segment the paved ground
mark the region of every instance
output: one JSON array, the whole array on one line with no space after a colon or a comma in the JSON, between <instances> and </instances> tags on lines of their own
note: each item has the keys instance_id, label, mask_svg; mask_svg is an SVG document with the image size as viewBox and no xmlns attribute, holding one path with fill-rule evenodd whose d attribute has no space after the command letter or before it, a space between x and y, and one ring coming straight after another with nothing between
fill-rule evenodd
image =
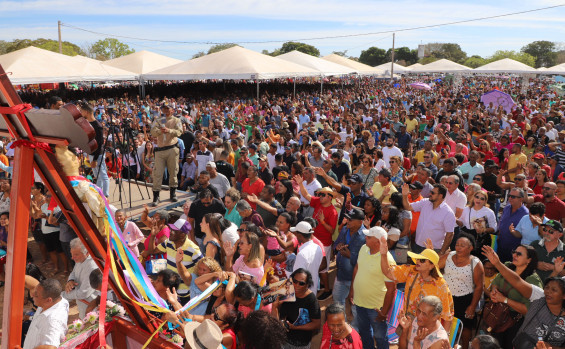
<instances>
[{"instance_id":1,"label":"paved ground","mask_svg":"<svg viewBox=\"0 0 565 349\"><path fill-rule=\"evenodd\" d=\"M149 204L152 200L152 188L140 184L139 187L133 182L130 187L128 183L124 182L121 188L111 181L109 202L118 208L122 208L126 210L128 217L134 220L138 219L143 209L144 204ZM62 284L66 283L68 276L66 273L56 273L54 266L49 263L44 263L38 246L30 232L28 239L28 246L29 252L33 258L34 263L38 265L46 277L53 277L59 280ZM180 210L185 201L189 198L189 194L184 192L177 192L178 202L174 203L169 200L169 191L164 189L161 193L161 202L159 206L155 208L150 206L150 213L160 209L173 210L171 209ZM75 303L71 302L69 322L71 322L78 318L78 310ZM331 297L319 303L322 310L322 323L325 322L324 312L326 307L332 303L333 299ZM320 348L321 332L314 337L312 344L312 348ZM4 287L0 287L0 317L3 313L4 295ZM330 281L333 285L333 280L335 276L335 265L333 262L330 269ZM30 309L31 304L24 304L24 310L26 311ZM348 313L351 314L349 306L347 306ZM120 202L120 191L123 199ZM131 191L131 201L130 198L130 189ZM145 235L149 232L144 231ZM351 321L351 315L348 317ZM395 349L395 346L390 347Z\"/></svg>"}]
</instances>

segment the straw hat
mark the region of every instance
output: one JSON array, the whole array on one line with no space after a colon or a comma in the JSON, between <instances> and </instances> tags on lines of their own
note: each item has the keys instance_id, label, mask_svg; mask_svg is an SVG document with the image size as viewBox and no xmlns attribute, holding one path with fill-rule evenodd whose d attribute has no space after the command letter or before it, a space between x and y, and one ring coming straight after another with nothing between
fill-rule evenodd
<instances>
[{"instance_id":1,"label":"straw hat","mask_svg":"<svg viewBox=\"0 0 565 349\"><path fill-rule=\"evenodd\" d=\"M426 259L430 261L434 265L437 272L440 277L442 277L442 273L440 271L438 266L439 258L438 254L433 250L429 249L425 249L425 250L420 253L422 254L417 254L410 251L407 252L408 255L413 261L415 263L420 259Z\"/></svg>"},{"instance_id":2,"label":"straw hat","mask_svg":"<svg viewBox=\"0 0 565 349\"><path fill-rule=\"evenodd\" d=\"M184 328L185 337L191 349L222 349L223 347L221 343L223 337L222 332L218 325L209 319L206 319L201 323L193 321L186 324Z\"/></svg>"}]
</instances>

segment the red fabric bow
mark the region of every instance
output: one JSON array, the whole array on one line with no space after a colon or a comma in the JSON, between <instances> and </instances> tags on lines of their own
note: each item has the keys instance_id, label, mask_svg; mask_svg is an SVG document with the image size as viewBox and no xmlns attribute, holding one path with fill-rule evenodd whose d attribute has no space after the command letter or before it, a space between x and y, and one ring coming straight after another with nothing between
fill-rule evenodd
<instances>
[{"instance_id":1,"label":"red fabric bow","mask_svg":"<svg viewBox=\"0 0 565 349\"><path fill-rule=\"evenodd\" d=\"M19 146L22 146L34 149L42 149L49 152L53 152L52 151L48 143L34 141L26 140L20 139L22 140L17 140L13 142L10 146L11 149L15 148Z\"/></svg>"}]
</instances>

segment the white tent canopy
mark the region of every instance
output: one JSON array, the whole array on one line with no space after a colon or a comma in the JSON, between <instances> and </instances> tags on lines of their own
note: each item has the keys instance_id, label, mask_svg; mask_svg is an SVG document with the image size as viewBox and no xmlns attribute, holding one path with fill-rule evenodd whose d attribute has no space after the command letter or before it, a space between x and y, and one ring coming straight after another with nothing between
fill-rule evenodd
<instances>
[{"instance_id":1,"label":"white tent canopy","mask_svg":"<svg viewBox=\"0 0 565 349\"><path fill-rule=\"evenodd\" d=\"M406 67L406 69L411 70L412 70L419 67L423 66L423 65L419 63L415 63L411 65Z\"/></svg>"},{"instance_id":2,"label":"white tent canopy","mask_svg":"<svg viewBox=\"0 0 565 349\"><path fill-rule=\"evenodd\" d=\"M182 62L182 60L175 59L148 51L139 51L131 54L106 61L103 64L129 71L139 75L148 73L152 71L174 65Z\"/></svg>"},{"instance_id":3,"label":"white tent canopy","mask_svg":"<svg viewBox=\"0 0 565 349\"><path fill-rule=\"evenodd\" d=\"M552 67L550 67L543 71L542 74L565 74L565 63L561 63L563 64L556 65Z\"/></svg>"},{"instance_id":4,"label":"white tent canopy","mask_svg":"<svg viewBox=\"0 0 565 349\"><path fill-rule=\"evenodd\" d=\"M451 61L446 59L442 59L423 65L412 68L409 72L412 73L451 73L471 71L471 68L462 65Z\"/></svg>"},{"instance_id":5,"label":"white tent canopy","mask_svg":"<svg viewBox=\"0 0 565 349\"><path fill-rule=\"evenodd\" d=\"M337 76L351 74L355 73L354 69L338 64L295 50L290 52L277 56L277 58L294 63L299 64L317 71L322 75L327 76Z\"/></svg>"},{"instance_id":6,"label":"white tent canopy","mask_svg":"<svg viewBox=\"0 0 565 349\"><path fill-rule=\"evenodd\" d=\"M164 68L153 71L142 76L146 80L194 80L217 79L232 79L236 80L249 79L257 80L290 77L320 76L319 71L281 59L269 56L238 46L234 47Z\"/></svg>"},{"instance_id":7,"label":"white tent canopy","mask_svg":"<svg viewBox=\"0 0 565 349\"><path fill-rule=\"evenodd\" d=\"M407 67L402 66L396 63L394 63L394 73L396 73L401 74L409 72L409 71L412 70ZM391 62L390 62L375 66L375 68L382 70L386 72L391 70Z\"/></svg>"},{"instance_id":8,"label":"white tent canopy","mask_svg":"<svg viewBox=\"0 0 565 349\"><path fill-rule=\"evenodd\" d=\"M102 80L106 81L113 80L137 80L137 75L132 72L106 65L102 62L94 59L78 55L71 58L78 62L82 67L84 76L90 76L94 78L91 80Z\"/></svg>"},{"instance_id":9,"label":"white tent canopy","mask_svg":"<svg viewBox=\"0 0 565 349\"><path fill-rule=\"evenodd\" d=\"M502 73L525 74L531 74L539 73L536 69L525 64L508 58L506 58L493 62L487 64L473 69L472 73Z\"/></svg>"},{"instance_id":10,"label":"white tent canopy","mask_svg":"<svg viewBox=\"0 0 565 349\"><path fill-rule=\"evenodd\" d=\"M81 59L30 46L26 48L0 56L0 62L13 84L25 84L88 81L123 80L135 79L135 74L130 73L117 70L105 71L103 67L98 67L94 64L90 63L85 63L86 58Z\"/></svg>"},{"instance_id":11,"label":"white tent canopy","mask_svg":"<svg viewBox=\"0 0 565 349\"><path fill-rule=\"evenodd\" d=\"M341 65L354 69L359 75L383 75L384 71L380 69L355 61L335 54L331 54L326 56L322 57L322 59Z\"/></svg>"}]
</instances>

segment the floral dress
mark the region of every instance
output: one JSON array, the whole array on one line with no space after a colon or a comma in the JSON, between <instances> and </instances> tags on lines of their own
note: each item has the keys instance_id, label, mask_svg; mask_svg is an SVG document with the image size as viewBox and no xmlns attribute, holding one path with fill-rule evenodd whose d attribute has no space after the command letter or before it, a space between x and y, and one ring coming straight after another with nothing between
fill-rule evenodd
<instances>
[{"instance_id":1,"label":"floral dress","mask_svg":"<svg viewBox=\"0 0 565 349\"><path fill-rule=\"evenodd\" d=\"M403 177L403 172L404 172L402 168L401 167L395 175L393 174L391 178L392 183L398 188L399 188L404 184Z\"/></svg>"},{"instance_id":2,"label":"floral dress","mask_svg":"<svg viewBox=\"0 0 565 349\"><path fill-rule=\"evenodd\" d=\"M443 326L440 325L437 329L426 336L420 343L422 349L430 348L433 344L441 340L449 340L449 336ZM412 323L411 331L408 346L408 348L414 348L414 338L416 337L418 329L417 319L415 318Z\"/></svg>"}]
</instances>

